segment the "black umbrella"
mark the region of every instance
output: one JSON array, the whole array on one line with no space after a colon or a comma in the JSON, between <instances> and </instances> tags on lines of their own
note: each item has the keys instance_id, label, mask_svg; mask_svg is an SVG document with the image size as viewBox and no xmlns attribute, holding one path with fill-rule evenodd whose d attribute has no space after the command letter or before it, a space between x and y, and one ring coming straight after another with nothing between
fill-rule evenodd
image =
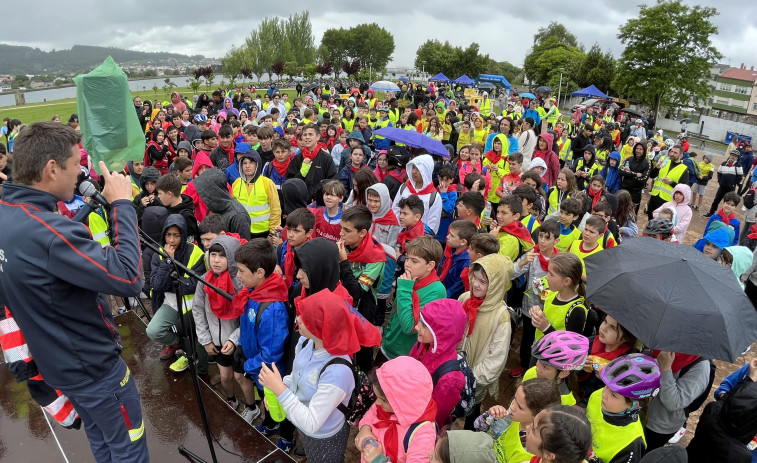
<instances>
[{"instance_id":1,"label":"black umbrella","mask_svg":"<svg viewBox=\"0 0 757 463\"><path fill-rule=\"evenodd\" d=\"M650 348L703 356L732 362L757 339L757 312L741 288L734 273L729 269L698 252L693 246L670 243L641 236L586 258L587 278L587 300L612 316L625 328Z\"/></svg>"},{"instance_id":2,"label":"black umbrella","mask_svg":"<svg viewBox=\"0 0 757 463\"><path fill-rule=\"evenodd\" d=\"M550 87L546 86L539 86L535 91L535 93L546 93L544 94L552 93L553 91Z\"/></svg>"},{"instance_id":3,"label":"black umbrella","mask_svg":"<svg viewBox=\"0 0 757 463\"><path fill-rule=\"evenodd\" d=\"M643 115L638 111L634 109L630 108L623 108L622 111L625 114L634 115L632 116L640 117Z\"/></svg>"}]
</instances>

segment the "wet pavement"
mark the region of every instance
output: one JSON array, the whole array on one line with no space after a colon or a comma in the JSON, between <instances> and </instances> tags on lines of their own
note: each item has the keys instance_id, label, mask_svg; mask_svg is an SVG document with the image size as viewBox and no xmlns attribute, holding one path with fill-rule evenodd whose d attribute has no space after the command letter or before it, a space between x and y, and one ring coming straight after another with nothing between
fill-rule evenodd
<instances>
[{"instance_id":1,"label":"wet pavement","mask_svg":"<svg viewBox=\"0 0 757 463\"><path fill-rule=\"evenodd\" d=\"M160 347L146 337L144 323L132 312L115 317L124 347L122 356L131 370L141 396L147 439L151 460L163 463L186 460L177 450L180 444L207 461L211 460L189 371L176 374L168 369L169 361L163 362L158 359ZM49 425L39 405L32 400L24 383L17 383L3 363L0 367L0 461L17 462L94 462L84 430L68 430L60 426L51 417ZM215 451L219 462L289 462L293 461L230 409L213 388L201 381L201 391L213 435L220 445L215 444ZM230 451L243 457L224 452L221 446Z\"/></svg>"}]
</instances>

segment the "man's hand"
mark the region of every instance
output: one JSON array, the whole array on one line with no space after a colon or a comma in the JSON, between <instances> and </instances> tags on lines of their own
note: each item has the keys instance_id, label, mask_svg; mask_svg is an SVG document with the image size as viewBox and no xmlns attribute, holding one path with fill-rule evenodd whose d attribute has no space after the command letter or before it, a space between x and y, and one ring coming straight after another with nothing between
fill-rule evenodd
<instances>
[{"instance_id":1,"label":"man's hand","mask_svg":"<svg viewBox=\"0 0 757 463\"><path fill-rule=\"evenodd\" d=\"M122 174L114 172L110 172L104 162L100 161L99 166L105 185L102 191L102 196L110 203L123 199L127 200L131 200L133 191L132 190L131 181Z\"/></svg>"}]
</instances>

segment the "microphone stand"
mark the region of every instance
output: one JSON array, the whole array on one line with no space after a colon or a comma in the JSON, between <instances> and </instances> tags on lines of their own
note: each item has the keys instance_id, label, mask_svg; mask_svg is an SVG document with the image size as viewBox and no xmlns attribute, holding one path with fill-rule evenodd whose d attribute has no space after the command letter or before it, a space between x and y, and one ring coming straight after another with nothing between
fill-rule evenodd
<instances>
[{"instance_id":1,"label":"microphone stand","mask_svg":"<svg viewBox=\"0 0 757 463\"><path fill-rule=\"evenodd\" d=\"M213 463L218 463L214 448L208 419L201 393L196 363L197 358L196 343L196 334L194 328L193 317L184 318L189 312L184 301L181 277L193 279L210 288L228 300L232 300L232 296L216 286L209 283L201 276L170 256L142 230L138 229L144 244L159 255L174 268L171 275L178 304L180 308L179 320L182 342L186 349L194 391L199 409L208 446ZM178 447L179 452L190 460L199 463L207 463L202 458L187 449L181 443Z\"/></svg>"}]
</instances>

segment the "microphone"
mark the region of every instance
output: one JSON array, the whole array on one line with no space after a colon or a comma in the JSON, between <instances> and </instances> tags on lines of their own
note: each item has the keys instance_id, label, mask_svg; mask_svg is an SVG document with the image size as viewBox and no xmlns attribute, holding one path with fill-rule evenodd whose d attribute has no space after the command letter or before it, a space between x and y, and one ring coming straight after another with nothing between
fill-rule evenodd
<instances>
[{"instance_id":1,"label":"microphone","mask_svg":"<svg viewBox=\"0 0 757 463\"><path fill-rule=\"evenodd\" d=\"M79 189L80 194L84 196L89 197L96 202L107 209L110 207L110 203L98 192L96 188L90 181L85 181L80 184Z\"/></svg>"}]
</instances>

